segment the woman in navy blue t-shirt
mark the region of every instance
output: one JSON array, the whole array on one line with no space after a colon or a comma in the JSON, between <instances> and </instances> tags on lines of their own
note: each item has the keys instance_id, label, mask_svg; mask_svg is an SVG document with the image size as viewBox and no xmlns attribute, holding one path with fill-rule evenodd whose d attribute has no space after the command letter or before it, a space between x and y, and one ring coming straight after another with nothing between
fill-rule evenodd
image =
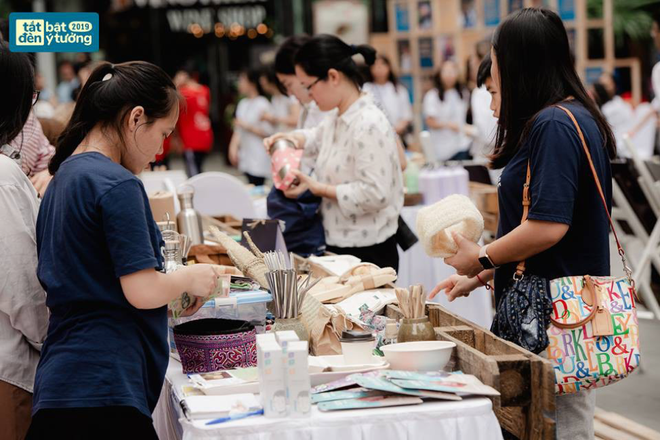
<instances>
[{"instance_id":1,"label":"woman in navy blue t-shirt","mask_svg":"<svg viewBox=\"0 0 660 440\"><path fill-rule=\"evenodd\" d=\"M162 274L161 235L154 221L142 183L137 176L162 149L163 141L174 129L178 117L179 97L171 80L159 67L145 62L132 62L117 65L103 64L94 71L80 93L72 118L60 139L49 169L54 176L42 203L37 222L38 276L47 293L47 304L51 313L48 332L36 374L32 424L28 439L55 438L157 438L151 419L163 382L168 360L167 331L167 304L185 292L203 298L212 293L217 285L217 275L211 265L194 265L170 274ZM193 312L202 301L196 301Z\"/></svg>"},{"instance_id":2,"label":"woman in navy blue t-shirt","mask_svg":"<svg viewBox=\"0 0 660 440\"><path fill-rule=\"evenodd\" d=\"M483 248L459 236L455 236L459 249L458 253L445 261L457 270L457 274L439 284L431 296L444 289L450 300L467 295L482 284L495 278L495 296L497 302L511 280L518 262L526 260L526 273L549 279L567 276L587 274L598 276L610 276L609 253L609 223L576 128L567 114L554 105L559 104L572 112L583 132L607 201L611 207L611 175L609 159L615 157L615 144L611 130L586 91L574 67L566 31L560 18L553 12L541 9L525 9L514 14L501 24L494 35L491 54L494 107L499 121L494 153L491 157L493 168L504 168L498 187L500 218L497 240ZM557 397L557 439L593 439L593 416L596 398L590 390L577 393ZM530 194L532 199L527 222L521 225L523 192L528 162L531 170Z\"/></svg>"}]
</instances>

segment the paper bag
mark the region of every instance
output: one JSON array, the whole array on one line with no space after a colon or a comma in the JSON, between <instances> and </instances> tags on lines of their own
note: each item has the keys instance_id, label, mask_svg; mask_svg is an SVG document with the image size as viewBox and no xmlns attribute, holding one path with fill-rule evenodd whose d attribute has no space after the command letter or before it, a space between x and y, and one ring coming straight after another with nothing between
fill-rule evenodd
<instances>
[{"instance_id":1,"label":"paper bag","mask_svg":"<svg viewBox=\"0 0 660 440\"><path fill-rule=\"evenodd\" d=\"M157 191L149 194L148 198L153 217L156 222L166 221L167 215L168 213L170 221L176 225L176 218L174 196L173 192L165 191Z\"/></svg>"}]
</instances>

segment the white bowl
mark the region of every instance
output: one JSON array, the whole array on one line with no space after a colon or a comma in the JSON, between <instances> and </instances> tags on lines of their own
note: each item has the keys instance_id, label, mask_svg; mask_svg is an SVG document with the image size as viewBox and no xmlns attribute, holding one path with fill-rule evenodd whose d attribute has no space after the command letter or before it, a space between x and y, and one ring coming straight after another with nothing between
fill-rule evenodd
<instances>
[{"instance_id":1,"label":"white bowl","mask_svg":"<svg viewBox=\"0 0 660 440\"><path fill-rule=\"evenodd\" d=\"M431 371L439 371L443 369L449 361L453 349L456 345L455 343L446 341L421 341L417 342L411 342L382 346L381 349L390 365L391 370L418 371L424 372Z\"/></svg>"}]
</instances>

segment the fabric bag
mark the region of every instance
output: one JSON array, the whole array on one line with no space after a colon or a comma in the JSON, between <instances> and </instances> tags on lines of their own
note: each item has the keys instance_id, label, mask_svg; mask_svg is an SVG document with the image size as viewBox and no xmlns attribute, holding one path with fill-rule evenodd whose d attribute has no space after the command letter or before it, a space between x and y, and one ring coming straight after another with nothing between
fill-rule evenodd
<instances>
[{"instance_id":1,"label":"fabric bag","mask_svg":"<svg viewBox=\"0 0 660 440\"><path fill-rule=\"evenodd\" d=\"M320 212L321 198L313 195L308 189L296 199L288 199L282 191L272 187L267 199L267 213L270 218L283 221L285 225L283 234L288 250L304 257L312 255L323 255L326 247L325 238L325 233Z\"/></svg>"},{"instance_id":2,"label":"fabric bag","mask_svg":"<svg viewBox=\"0 0 660 440\"><path fill-rule=\"evenodd\" d=\"M585 152L613 233L615 238L626 276L619 278L611 277L571 276L548 280L532 275L525 275L525 261L519 263L510 286L503 292L491 330L498 335L535 353L545 351L554 368L557 394L562 395L605 386L623 379L638 367L640 361L638 325L635 300L635 284L609 212L603 191L582 131L573 114L567 109L558 105L570 118L575 126ZM531 200L529 189L531 178L531 167L528 161L526 180L523 191L523 215L521 223L526 222Z\"/></svg>"}]
</instances>

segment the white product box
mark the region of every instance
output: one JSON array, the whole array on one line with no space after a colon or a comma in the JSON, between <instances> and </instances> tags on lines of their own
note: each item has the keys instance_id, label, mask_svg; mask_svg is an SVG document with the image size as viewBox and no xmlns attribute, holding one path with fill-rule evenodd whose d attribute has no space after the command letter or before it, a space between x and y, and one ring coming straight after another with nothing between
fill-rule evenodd
<instances>
[{"instance_id":1,"label":"white product box","mask_svg":"<svg viewBox=\"0 0 660 440\"><path fill-rule=\"evenodd\" d=\"M259 377L260 381L259 386L261 401L264 411L264 415L268 418L279 418L287 416L287 405L286 390L283 371L283 351L279 344L271 342L261 342L257 344Z\"/></svg>"},{"instance_id":2,"label":"white product box","mask_svg":"<svg viewBox=\"0 0 660 440\"><path fill-rule=\"evenodd\" d=\"M277 341L284 349L287 342L299 341L299 338L295 331L289 330L285 331L280 331L275 333L276 339L277 337Z\"/></svg>"},{"instance_id":3,"label":"white product box","mask_svg":"<svg viewBox=\"0 0 660 440\"><path fill-rule=\"evenodd\" d=\"M292 417L308 417L311 413L311 401L310 392L311 386L308 368L308 341L294 341L288 343L287 349L284 353L285 359L284 371L286 388L289 407L289 415Z\"/></svg>"}]
</instances>

